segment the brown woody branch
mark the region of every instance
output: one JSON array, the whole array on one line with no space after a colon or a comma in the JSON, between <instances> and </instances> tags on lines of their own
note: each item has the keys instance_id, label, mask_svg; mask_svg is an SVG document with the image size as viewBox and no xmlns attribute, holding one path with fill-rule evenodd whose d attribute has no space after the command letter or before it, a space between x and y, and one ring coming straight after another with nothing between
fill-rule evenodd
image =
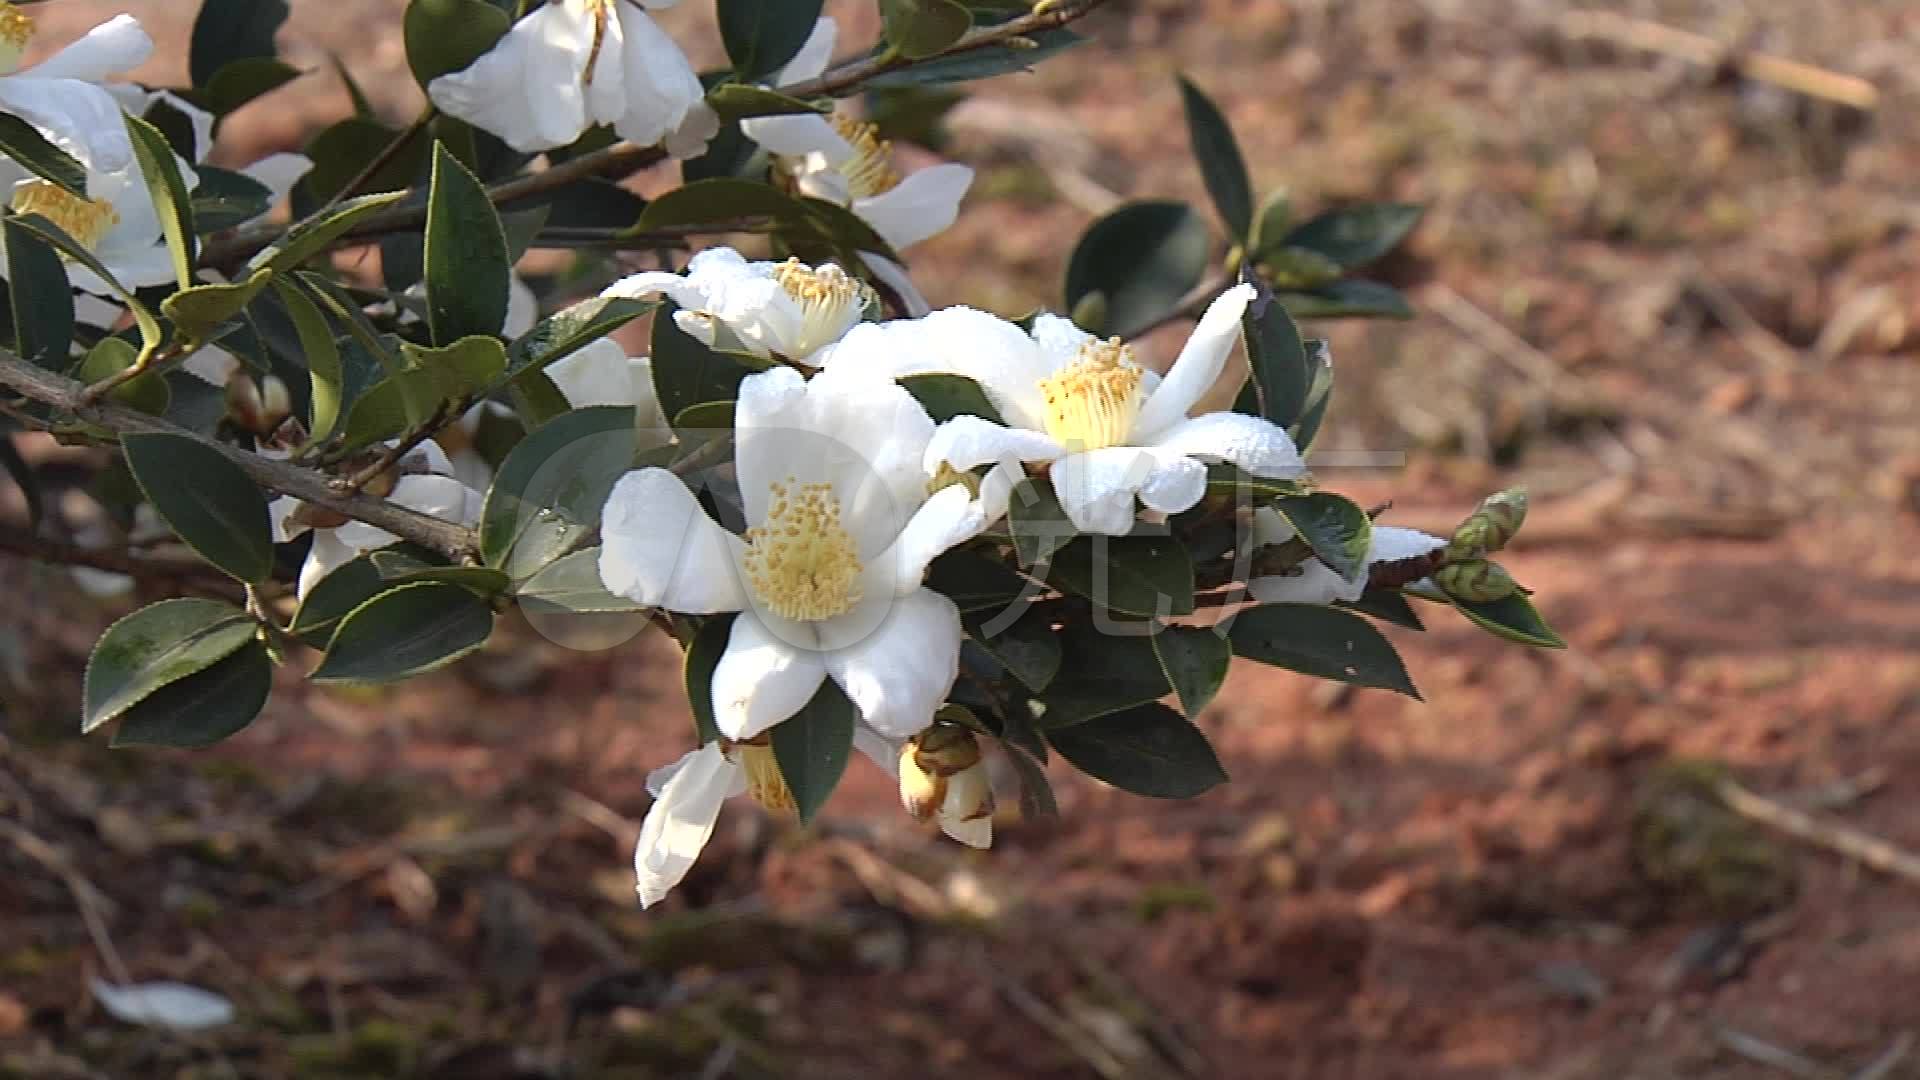
<instances>
[{"instance_id":1,"label":"brown woody branch","mask_svg":"<svg viewBox=\"0 0 1920 1080\"><path fill-rule=\"evenodd\" d=\"M285 461L275 460L215 441L165 420L111 402L87 403L83 384L22 360L0 349L0 386L118 435L155 432L187 437L216 450L264 487L375 526L448 556L458 563L477 552L477 538L471 528L426 515L366 494L342 493L328 476Z\"/></svg>"}]
</instances>

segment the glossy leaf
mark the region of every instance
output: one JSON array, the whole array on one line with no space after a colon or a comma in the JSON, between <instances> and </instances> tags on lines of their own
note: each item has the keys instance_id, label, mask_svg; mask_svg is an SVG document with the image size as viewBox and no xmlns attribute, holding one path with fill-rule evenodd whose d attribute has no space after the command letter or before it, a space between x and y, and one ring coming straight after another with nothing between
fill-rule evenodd
<instances>
[{"instance_id":1,"label":"glossy leaf","mask_svg":"<svg viewBox=\"0 0 1920 1080\"><path fill-rule=\"evenodd\" d=\"M885 39L900 55L916 60L935 56L957 43L972 27L972 15L964 6L951 0L879 0Z\"/></svg>"},{"instance_id":2,"label":"glossy leaf","mask_svg":"<svg viewBox=\"0 0 1920 1080\"><path fill-rule=\"evenodd\" d=\"M235 227L267 213L273 204L272 192L263 184L244 174L211 166L196 166L198 182L191 194L190 205L195 229L203 235Z\"/></svg>"},{"instance_id":3,"label":"glossy leaf","mask_svg":"<svg viewBox=\"0 0 1920 1080\"><path fill-rule=\"evenodd\" d=\"M1065 28L1054 28L1029 35L1033 48L1015 48L1002 44L967 50L879 74L867 80L866 87L877 88L937 85L947 83L976 81L1016 72L1029 71L1042 61L1089 40Z\"/></svg>"},{"instance_id":4,"label":"glossy leaf","mask_svg":"<svg viewBox=\"0 0 1920 1080\"><path fill-rule=\"evenodd\" d=\"M1059 503L1050 483L1031 479L1023 479L1014 486L1009 498L1007 524L1020 565L1024 568L1047 559L1074 539L1077 531Z\"/></svg>"},{"instance_id":5,"label":"glossy leaf","mask_svg":"<svg viewBox=\"0 0 1920 1080\"><path fill-rule=\"evenodd\" d=\"M599 407L579 409L556 418L524 438L501 464L485 500L480 521L481 553L486 564L506 571L515 581L525 579L568 551L598 528L604 503L615 482L632 466L637 450L632 407Z\"/></svg>"},{"instance_id":6,"label":"glossy leaf","mask_svg":"<svg viewBox=\"0 0 1920 1080\"><path fill-rule=\"evenodd\" d=\"M1324 492L1317 492L1276 500L1271 506L1283 515L1322 562L1344 578L1353 580L1363 571L1371 541L1372 522L1362 508L1344 497Z\"/></svg>"},{"instance_id":7,"label":"glossy leaf","mask_svg":"<svg viewBox=\"0 0 1920 1080\"><path fill-rule=\"evenodd\" d=\"M257 627L241 610L219 601L186 598L161 601L128 615L111 625L93 647L84 677L82 733L87 733L120 715L165 685L207 669L254 639Z\"/></svg>"},{"instance_id":8,"label":"glossy leaf","mask_svg":"<svg viewBox=\"0 0 1920 1080\"><path fill-rule=\"evenodd\" d=\"M1284 428L1293 424L1304 410L1313 375L1309 358L1299 330L1284 307L1263 295L1242 315L1242 327L1258 408L1253 412Z\"/></svg>"},{"instance_id":9,"label":"glossy leaf","mask_svg":"<svg viewBox=\"0 0 1920 1080\"><path fill-rule=\"evenodd\" d=\"M204 558L237 579L254 584L265 580L273 570L273 555L266 500L252 480L226 455L192 437L168 433L125 434L120 441L130 469L160 516L178 536Z\"/></svg>"},{"instance_id":10,"label":"glossy leaf","mask_svg":"<svg viewBox=\"0 0 1920 1080\"><path fill-rule=\"evenodd\" d=\"M1084 773L1133 794L1157 798L1190 798L1200 795L1228 779L1211 745L1197 727L1173 710L1156 702L1100 717L1072 727L1046 731L1048 741L1059 754Z\"/></svg>"},{"instance_id":11,"label":"glossy leaf","mask_svg":"<svg viewBox=\"0 0 1920 1080\"><path fill-rule=\"evenodd\" d=\"M695 719L697 741L703 746L722 737L715 718L712 696L712 677L728 645L735 614L728 613L707 617L685 650L683 680L690 707Z\"/></svg>"},{"instance_id":12,"label":"glossy leaf","mask_svg":"<svg viewBox=\"0 0 1920 1080\"><path fill-rule=\"evenodd\" d=\"M192 27L188 63L192 84L197 87L207 87L221 69L237 61L275 55L274 36L288 16L289 8L285 0L203 0Z\"/></svg>"},{"instance_id":13,"label":"glossy leaf","mask_svg":"<svg viewBox=\"0 0 1920 1080\"><path fill-rule=\"evenodd\" d=\"M91 384L119 374L133 366L139 358L138 350L122 336L102 338L86 355L72 375L81 382ZM161 416L167 413L171 400L170 388L162 375L152 370L119 384L108 395L110 400L152 415Z\"/></svg>"},{"instance_id":14,"label":"glossy leaf","mask_svg":"<svg viewBox=\"0 0 1920 1080\"><path fill-rule=\"evenodd\" d=\"M28 122L8 113L0 113L0 152L30 172L76 196L86 198L86 169L78 160L56 146Z\"/></svg>"},{"instance_id":15,"label":"glossy leaf","mask_svg":"<svg viewBox=\"0 0 1920 1080\"><path fill-rule=\"evenodd\" d=\"M78 243L59 227L38 214L12 216L8 220L32 232L67 258L85 267L106 282L135 319L145 348L156 349L165 338L165 333L147 306L121 284L109 269L97 259L91 251Z\"/></svg>"},{"instance_id":16,"label":"glossy leaf","mask_svg":"<svg viewBox=\"0 0 1920 1080\"><path fill-rule=\"evenodd\" d=\"M162 313L173 323L178 333L189 342L204 342L210 340L219 325L238 317L273 276L270 271L261 268L244 280L231 283L212 283L189 286L166 297L161 304Z\"/></svg>"},{"instance_id":17,"label":"glossy leaf","mask_svg":"<svg viewBox=\"0 0 1920 1080\"><path fill-rule=\"evenodd\" d=\"M823 0L781 0L771 3L764 0L718 0L716 14L723 43L737 79L744 83L763 81L791 61L808 39L821 12Z\"/></svg>"},{"instance_id":18,"label":"glossy leaf","mask_svg":"<svg viewBox=\"0 0 1920 1080\"><path fill-rule=\"evenodd\" d=\"M300 70L270 56L259 56L232 61L224 65L203 88L188 95L189 99L219 116L223 116L288 83L302 74Z\"/></svg>"},{"instance_id":19,"label":"glossy leaf","mask_svg":"<svg viewBox=\"0 0 1920 1080\"><path fill-rule=\"evenodd\" d=\"M159 220L173 264L178 289L185 289L193 284L193 268L197 254L197 236L193 227L189 194L171 146L160 132L144 120L123 113L122 118Z\"/></svg>"},{"instance_id":20,"label":"glossy leaf","mask_svg":"<svg viewBox=\"0 0 1920 1080\"><path fill-rule=\"evenodd\" d=\"M109 742L112 747L141 746L180 748L201 748L219 743L248 726L263 710L273 685L273 666L264 644L256 639L244 643L239 649L202 670L159 688L129 709Z\"/></svg>"},{"instance_id":21,"label":"glossy leaf","mask_svg":"<svg viewBox=\"0 0 1920 1080\"><path fill-rule=\"evenodd\" d=\"M389 191L409 187L430 162L431 143L421 132L404 133L373 119L353 115L331 124L312 137L303 152L316 163L299 182L299 188L318 202L331 199L360 179L362 172L384 156L386 160L360 184L358 190ZM398 150L391 149L396 140L406 139Z\"/></svg>"},{"instance_id":22,"label":"glossy leaf","mask_svg":"<svg viewBox=\"0 0 1920 1080\"><path fill-rule=\"evenodd\" d=\"M1418 223L1425 209L1415 204L1380 203L1328 210L1306 221L1286 235L1285 244L1311 249L1324 255L1343 268L1351 269L1373 261L1397 246Z\"/></svg>"},{"instance_id":23,"label":"glossy leaf","mask_svg":"<svg viewBox=\"0 0 1920 1080\"><path fill-rule=\"evenodd\" d=\"M383 592L354 609L336 628L325 656L310 678L325 682L377 683L393 681L437 669L481 647L491 632L494 614L487 602L465 588L442 582L422 582L400 585Z\"/></svg>"},{"instance_id":24,"label":"glossy leaf","mask_svg":"<svg viewBox=\"0 0 1920 1080\"><path fill-rule=\"evenodd\" d=\"M1486 602L1453 600L1454 605L1473 623L1489 633L1520 644L1543 648L1564 648L1566 643L1543 618L1527 596L1517 593L1503 600Z\"/></svg>"},{"instance_id":25,"label":"glossy leaf","mask_svg":"<svg viewBox=\"0 0 1920 1080\"><path fill-rule=\"evenodd\" d=\"M770 740L778 766L792 794L801 822L810 822L836 787L849 759L857 709L832 679L822 679L819 689L798 713L774 726Z\"/></svg>"},{"instance_id":26,"label":"glossy leaf","mask_svg":"<svg viewBox=\"0 0 1920 1080\"><path fill-rule=\"evenodd\" d=\"M962 376L940 373L908 376L899 380L900 384L911 393L937 424L961 415L978 416L997 424L1005 423L976 381Z\"/></svg>"},{"instance_id":27,"label":"glossy leaf","mask_svg":"<svg viewBox=\"0 0 1920 1080\"><path fill-rule=\"evenodd\" d=\"M459 586L483 597L491 597L504 593L511 584L504 574L491 568L448 564L442 560L421 558L405 550L386 549L369 553L372 565L385 583L390 585L421 581L442 582Z\"/></svg>"},{"instance_id":28,"label":"glossy leaf","mask_svg":"<svg viewBox=\"0 0 1920 1080\"><path fill-rule=\"evenodd\" d=\"M316 442L330 438L339 420L346 393L345 374L340 348L331 328L317 306L299 289L284 281L274 280L275 292L294 328L310 377L310 439Z\"/></svg>"},{"instance_id":29,"label":"glossy leaf","mask_svg":"<svg viewBox=\"0 0 1920 1080\"><path fill-rule=\"evenodd\" d=\"M290 271L322 252L335 241L368 218L390 207L403 197L405 193L396 191L358 197L344 201L326 214L295 227L275 245L256 256L250 265L264 265L279 273Z\"/></svg>"},{"instance_id":30,"label":"glossy leaf","mask_svg":"<svg viewBox=\"0 0 1920 1080\"><path fill-rule=\"evenodd\" d=\"M482 182L441 146L436 146L425 230L424 262L429 323L435 342L444 345L466 336L498 334L507 313L510 271L505 234Z\"/></svg>"},{"instance_id":31,"label":"glossy leaf","mask_svg":"<svg viewBox=\"0 0 1920 1080\"><path fill-rule=\"evenodd\" d=\"M300 601L290 625L290 631L317 648L324 650L340 620L357 608L389 587L373 564L370 553L359 556L332 570L311 587Z\"/></svg>"},{"instance_id":32,"label":"glossy leaf","mask_svg":"<svg viewBox=\"0 0 1920 1080\"><path fill-rule=\"evenodd\" d=\"M1357 615L1328 607L1300 604L1266 604L1236 613L1229 634L1235 655L1306 674L1366 687L1388 689L1416 698L1420 697L1395 649L1377 629Z\"/></svg>"},{"instance_id":33,"label":"glossy leaf","mask_svg":"<svg viewBox=\"0 0 1920 1080\"><path fill-rule=\"evenodd\" d=\"M8 269L6 288L14 337L12 344L18 357L50 369L63 371L68 367L75 322L73 297L65 269L56 251L36 234L18 224L17 218L7 217L4 228L5 255Z\"/></svg>"},{"instance_id":34,"label":"glossy leaf","mask_svg":"<svg viewBox=\"0 0 1920 1080\"><path fill-rule=\"evenodd\" d=\"M1249 240L1248 249L1256 258L1270 246L1278 244L1284 237L1292 220L1292 209L1288 193L1283 188L1270 193L1262 203L1256 214L1253 233Z\"/></svg>"},{"instance_id":35,"label":"glossy leaf","mask_svg":"<svg viewBox=\"0 0 1920 1080\"><path fill-rule=\"evenodd\" d=\"M1010 569L999 559L991 558L969 549L962 548L947 551L930 564L926 586L951 599L963 613L978 611L999 611L1030 590L1039 591L1037 584Z\"/></svg>"},{"instance_id":36,"label":"glossy leaf","mask_svg":"<svg viewBox=\"0 0 1920 1080\"><path fill-rule=\"evenodd\" d=\"M1381 283L1355 279L1333 281L1309 292L1281 292L1276 297L1295 318L1383 318L1406 319L1414 317L1414 311L1400 292L1392 287Z\"/></svg>"},{"instance_id":37,"label":"glossy leaf","mask_svg":"<svg viewBox=\"0 0 1920 1080\"><path fill-rule=\"evenodd\" d=\"M968 631L975 641L999 662L1032 693L1041 694L1059 673L1063 659L1063 647L1047 616L1030 609L1009 625L997 626L994 632L983 631L982 624L1005 622L998 618L968 620Z\"/></svg>"},{"instance_id":38,"label":"glossy leaf","mask_svg":"<svg viewBox=\"0 0 1920 1080\"><path fill-rule=\"evenodd\" d=\"M653 301L610 298L593 298L572 305L540 321L527 333L513 342L508 351L508 374L516 377L527 371L536 371L581 349L656 307Z\"/></svg>"},{"instance_id":39,"label":"glossy leaf","mask_svg":"<svg viewBox=\"0 0 1920 1080\"><path fill-rule=\"evenodd\" d=\"M1232 657L1232 647L1225 635L1210 627L1167 626L1150 638L1162 668L1180 701L1182 710L1190 717L1197 717L1218 692L1227 677Z\"/></svg>"},{"instance_id":40,"label":"glossy leaf","mask_svg":"<svg viewBox=\"0 0 1920 1080\"><path fill-rule=\"evenodd\" d=\"M1105 316L1100 325L1082 327L1097 335L1119 334L1125 337L1176 311L1182 299L1198 285L1209 264L1209 233L1205 221L1185 203L1161 200L1128 203L1096 221L1081 238L1072 255L1066 275L1066 309L1075 311L1090 294L1099 293L1105 298Z\"/></svg>"},{"instance_id":41,"label":"glossy leaf","mask_svg":"<svg viewBox=\"0 0 1920 1080\"><path fill-rule=\"evenodd\" d=\"M1175 537L1125 537L1081 536L1054 554L1047 577L1049 583L1091 600L1109 610L1143 616L1174 616L1191 614L1194 609L1194 582L1192 561L1185 547Z\"/></svg>"},{"instance_id":42,"label":"glossy leaf","mask_svg":"<svg viewBox=\"0 0 1920 1080\"><path fill-rule=\"evenodd\" d=\"M1370 589L1364 593L1359 600L1348 603L1343 601L1339 606L1366 614L1386 622L1416 631L1424 631L1425 626L1405 596L1393 589Z\"/></svg>"},{"instance_id":43,"label":"glossy leaf","mask_svg":"<svg viewBox=\"0 0 1920 1080\"><path fill-rule=\"evenodd\" d=\"M1211 199L1233 237L1244 245L1253 227L1253 209L1251 183L1245 162L1228 121L1216 104L1199 88L1183 76L1178 81L1181 92L1191 147Z\"/></svg>"},{"instance_id":44,"label":"glossy leaf","mask_svg":"<svg viewBox=\"0 0 1920 1080\"><path fill-rule=\"evenodd\" d=\"M486 0L411 0L403 16L403 36L408 64L417 82L424 88L436 77L465 69L494 46L510 27L513 21L507 12Z\"/></svg>"},{"instance_id":45,"label":"glossy leaf","mask_svg":"<svg viewBox=\"0 0 1920 1080\"><path fill-rule=\"evenodd\" d=\"M755 370L731 354L710 348L680 329L672 317L673 307L669 305L656 314L652 325L651 352L657 398L666 415L676 418L687 409L709 402L734 400L737 396L740 382Z\"/></svg>"},{"instance_id":46,"label":"glossy leaf","mask_svg":"<svg viewBox=\"0 0 1920 1080\"><path fill-rule=\"evenodd\" d=\"M1030 713L1034 724L1044 730L1070 726L1165 697L1173 689L1146 633L1110 634L1084 621L1068 623L1060 633L1063 655L1059 672Z\"/></svg>"},{"instance_id":47,"label":"glossy leaf","mask_svg":"<svg viewBox=\"0 0 1920 1080\"><path fill-rule=\"evenodd\" d=\"M635 613L649 610L646 606L609 592L602 582L599 570L600 548L596 546L571 553L553 561L518 586L513 592L517 602L534 610L561 613Z\"/></svg>"},{"instance_id":48,"label":"glossy leaf","mask_svg":"<svg viewBox=\"0 0 1920 1080\"><path fill-rule=\"evenodd\" d=\"M765 87L736 83L727 83L717 87L708 95L707 102L725 122L761 116L807 114L826 114L832 111L832 100L809 101L791 97Z\"/></svg>"}]
</instances>

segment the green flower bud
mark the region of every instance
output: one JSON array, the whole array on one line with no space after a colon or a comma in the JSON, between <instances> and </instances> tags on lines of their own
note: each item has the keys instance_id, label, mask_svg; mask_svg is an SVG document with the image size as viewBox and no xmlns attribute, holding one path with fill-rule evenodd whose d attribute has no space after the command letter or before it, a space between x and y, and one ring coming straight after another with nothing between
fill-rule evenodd
<instances>
[{"instance_id":1,"label":"green flower bud","mask_svg":"<svg viewBox=\"0 0 1920 1080\"><path fill-rule=\"evenodd\" d=\"M1447 549L1448 558L1453 561L1469 561L1503 549L1521 527L1526 517L1528 501L1525 488L1515 487L1487 497L1471 516L1456 529Z\"/></svg>"},{"instance_id":2,"label":"green flower bud","mask_svg":"<svg viewBox=\"0 0 1920 1080\"><path fill-rule=\"evenodd\" d=\"M1433 573L1434 582L1447 594L1457 599L1473 602L1486 602L1506 599L1520 590L1518 584L1504 568L1495 563L1482 559L1473 559L1468 561L1450 564Z\"/></svg>"}]
</instances>

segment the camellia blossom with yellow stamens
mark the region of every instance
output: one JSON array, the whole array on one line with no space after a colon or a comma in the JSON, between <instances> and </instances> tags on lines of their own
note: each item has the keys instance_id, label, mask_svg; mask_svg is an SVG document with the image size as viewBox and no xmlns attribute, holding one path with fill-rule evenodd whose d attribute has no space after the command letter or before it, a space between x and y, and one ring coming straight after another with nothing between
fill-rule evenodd
<instances>
[{"instance_id":1,"label":"camellia blossom with yellow stamens","mask_svg":"<svg viewBox=\"0 0 1920 1080\"><path fill-rule=\"evenodd\" d=\"M0 2L0 110L29 122L57 146L97 170L114 173L134 165L133 151L115 97L99 83L142 65L153 52L153 42L135 18L122 14L100 25L37 65L18 70L34 32L34 17L15 3Z\"/></svg>"},{"instance_id":2,"label":"camellia blossom with yellow stamens","mask_svg":"<svg viewBox=\"0 0 1920 1080\"><path fill-rule=\"evenodd\" d=\"M102 263L120 285L130 289L167 284L176 278L159 214L138 163L131 161L117 171L102 171L85 159L87 198L81 198L52 183L35 177L16 180L8 200L10 209L19 214L37 214L55 224ZM115 290L89 268L64 259L71 285L89 293L107 295ZM191 165L176 155L176 165L189 191L199 184Z\"/></svg>"},{"instance_id":3,"label":"camellia blossom with yellow stamens","mask_svg":"<svg viewBox=\"0 0 1920 1080\"><path fill-rule=\"evenodd\" d=\"M493 134L520 152L533 153L572 144L592 125L609 125L619 137L643 146L663 142L676 157L696 156L718 129L718 118L703 104L704 90L683 52L646 12L673 7L679 0L557 0L535 4L490 50L465 69L433 79L427 91L438 109Z\"/></svg>"},{"instance_id":4,"label":"camellia blossom with yellow stamens","mask_svg":"<svg viewBox=\"0 0 1920 1080\"><path fill-rule=\"evenodd\" d=\"M957 677L962 628L955 603L922 584L927 566L937 555L983 531L983 508L964 484L931 488L921 466L936 426L910 394L893 383L819 375L808 381L792 368L776 367L743 379L735 411L735 467L745 531L736 535L710 518L680 477L660 467L629 472L613 488L602 516L602 584L615 595L680 614L737 613L711 679L714 722L730 747L695 754L701 771L665 791L653 812L677 824L646 833L638 857L643 898L664 893L691 860L727 790L722 763L749 764L759 737L800 711L829 677L856 707L863 730L888 740L908 739L928 727Z\"/></svg>"},{"instance_id":5,"label":"camellia blossom with yellow stamens","mask_svg":"<svg viewBox=\"0 0 1920 1080\"><path fill-rule=\"evenodd\" d=\"M1240 320L1256 291L1245 284L1229 289L1211 304L1164 378L1139 364L1130 345L1089 335L1061 317L1038 315L1030 333L987 313L954 307L917 319L859 326L818 359L830 374L889 378L943 371L975 380L1007 423L1003 426L977 416L961 415L943 424L927 449L926 467L932 472L943 463L963 472L988 463L1045 462L1061 507L1080 532L1120 535L1131 531L1139 505L1160 513L1177 513L1193 507L1205 493L1207 462L1230 462L1258 477L1293 478L1304 472L1300 454L1284 430L1262 418L1229 412L1188 415L1222 371L1240 334Z\"/></svg>"},{"instance_id":6,"label":"camellia blossom with yellow stamens","mask_svg":"<svg viewBox=\"0 0 1920 1080\"><path fill-rule=\"evenodd\" d=\"M741 121L741 131L772 154L774 180L801 194L848 207L898 252L951 227L975 173L963 164L942 163L905 175L898 170L890 143L880 138L876 126L838 110L829 117L811 113L755 117ZM820 18L804 47L773 79L777 87L817 78L826 71L837 40L837 25L832 18ZM862 257L880 280L899 293L912 315L924 314L927 308L901 266L877 253L863 252Z\"/></svg>"},{"instance_id":7,"label":"camellia blossom with yellow stamens","mask_svg":"<svg viewBox=\"0 0 1920 1080\"><path fill-rule=\"evenodd\" d=\"M675 316L677 326L708 346L738 346L761 356L775 356L808 364L815 353L838 340L860 321L877 300L870 287L833 263L812 267L793 259L782 262L750 262L731 248L712 248L695 255L684 275L655 271L633 274L604 290L603 296L637 299L662 294L682 308ZM723 340L723 328L732 341Z\"/></svg>"}]
</instances>

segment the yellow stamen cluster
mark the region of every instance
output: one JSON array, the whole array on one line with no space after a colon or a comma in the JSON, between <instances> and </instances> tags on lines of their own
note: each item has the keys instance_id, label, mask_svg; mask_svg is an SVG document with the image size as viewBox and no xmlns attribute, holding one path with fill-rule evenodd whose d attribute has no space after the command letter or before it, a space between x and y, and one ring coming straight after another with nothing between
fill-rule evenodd
<instances>
[{"instance_id":1,"label":"yellow stamen cluster","mask_svg":"<svg viewBox=\"0 0 1920 1080\"><path fill-rule=\"evenodd\" d=\"M894 167L890 142L879 138L877 125L860 121L836 112L831 118L832 127L853 147L854 157L839 165L838 169L847 180L852 195L857 198L873 197L891 190L899 185L902 178Z\"/></svg>"},{"instance_id":2,"label":"yellow stamen cluster","mask_svg":"<svg viewBox=\"0 0 1920 1080\"><path fill-rule=\"evenodd\" d=\"M791 477L771 485L771 501L763 524L746 530L747 549L742 562L750 585L767 608L780 617L801 621L819 621L845 613L859 601L862 566L855 542L840 522L840 503L829 482L799 484Z\"/></svg>"},{"instance_id":3,"label":"yellow stamen cluster","mask_svg":"<svg viewBox=\"0 0 1920 1080\"><path fill-rule=\"evenodd\" d=\"M103 199L86 199L76 196L51 182L37 181L17 187L11 201L12 210L21 214L37 214L56 225L84 247L92 249L120 219L111 203Z\"/></svg>"},{"instance_id":4,"label":"yellow stamen cluster","mask_svg":"<svg viewBox=\"0 0 1920 1080\"><path fill-rule=\"evenodd\" d=\"M731 755L746 773L749 795L771 813L796 814L796 803L767 738L763 735L756 740L732 744Z\"/></svg>"},{"instance_id":5,"label":"yellow stamen cluster","mask_svg":"<svg viewBox=\"0 0 1920 1080\"><path fill-rule=\"evenodd\" d=\"M797 351L805 355L838 339L875 298L872 290L867 284L837 266L829 264L813 270L793 257L774 267L773 276L782 289L802 307L802 323Z\"/></svg>"},{"instance_id":6,"label":"yellow stamen cluster","mask_svg":"<svg viewBox=\"0 0 1920 1080\"><path fill-rule=\"evenodd\" d=\"M34 20L12 3L0 0L0 75L10 74L16 71L34 32Z\"/></svg>"},{"instance_id":7,"label":"yellow stamen cluster","mask_svg":"<svg viewBox=\"0 0 1920 1080\"><path fill-rule=\"evenodd\" d=\"M958 485L965 487L971 495L977 498L981 488L981 479L970 472L957 469L947 461L941 461L936 472L926 482L927 495L931 496L948 487Z\"/></svg>"},{"instance_id":8,"label":"yellow stamen cluster","mask_svg":"<svg viewBox=\"0 0 1920 1080\"><path fill-rule=\"evenodd\" d=\"M1045 427L1047 434L1070 449L1091 450L1125 444L1141 406L1140 384L1144 373L1133 358L1130 348L1117 337L1104 341L1092 340L1083 345L1077 360L1039 383L1046 406Z\"/></svg>"}]
</instances>

